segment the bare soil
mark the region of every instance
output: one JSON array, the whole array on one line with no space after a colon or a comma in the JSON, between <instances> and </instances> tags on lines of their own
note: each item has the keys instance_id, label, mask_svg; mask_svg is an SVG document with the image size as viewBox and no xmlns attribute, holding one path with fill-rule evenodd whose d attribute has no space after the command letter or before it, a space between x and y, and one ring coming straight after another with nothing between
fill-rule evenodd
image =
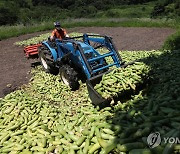
<instances>
[{"instance_id":1,"label":"bare soil","mask_svg":"<svg viewBox=\"0 0 180 154\"><path fill-rule=\"evenodd\" d=\"M15 42L20 41L34 37L43 33L48 33L47 32L39 32L31 34L23 35L0 41L0 67L1 65L0 74L0 97L4 97L7 94L17 89L22 85L28 83L31 76L30 71L32 67L32 63L38 62L38 59L28 59L24 57L23 47L21 47L14 45ZM138 28L108 27L86 27L84 28L79 28L67 29L68 32L96 33L98 34L110 36L112 37L116 46L120 50L147 50L160 49L160 48L167 37L176 31L174 29L166 28Z\"/></svg>"}]
</instances>

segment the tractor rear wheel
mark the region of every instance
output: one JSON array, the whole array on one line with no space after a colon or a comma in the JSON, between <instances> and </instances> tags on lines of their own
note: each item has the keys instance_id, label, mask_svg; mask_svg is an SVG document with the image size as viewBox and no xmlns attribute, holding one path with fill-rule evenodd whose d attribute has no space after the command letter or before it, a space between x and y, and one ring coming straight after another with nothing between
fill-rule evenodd
<instances>
[{"instance_id":1,"label":"tractor rear wheel","mask_svg":"<svg viewBox=\"0 0 180 154\"><path fill-rule=\"evenodd\" d=\"M39 58L44 69L47 73L50 73L56 75L59 73L59 69L55 66L55 62L54 62L52 54L49 49L45 46L44 45L40 47L38 51L39 55Z\"/></svg>"},{"instance_id":2,"label":"tractor rear wheel","mask_svg":"<svg viewBox=\"0 0 180 154\"><path fill-rule=\"evenodd\" d=\"M71 88L71 90L75 90L79 89L80 83L79 85L77 73L73 68L66 64L67 65L62 65L60 69L60 75L61 79L63 82L65 84Z\"/></svg>"}]
</instances>

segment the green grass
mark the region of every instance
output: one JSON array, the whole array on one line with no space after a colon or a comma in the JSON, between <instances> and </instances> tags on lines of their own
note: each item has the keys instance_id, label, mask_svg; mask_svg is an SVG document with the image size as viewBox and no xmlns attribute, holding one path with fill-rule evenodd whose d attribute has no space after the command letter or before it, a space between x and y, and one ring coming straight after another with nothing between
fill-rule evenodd
<instances>
[{"instance_id":1,"label":"green grass","mask_svg":"<svg viewBox=\"0 0 180 154\"><path fill-rule=\"evenodd\" d=\"M64 26L69 28L74 27L89 27L93 26L100 27L173 27L176 25L172 22L171 22L163 20L154 20L147 18L141 18L143 19L137 18L130 19L128 18L116 18L110 19L103 18L99 19L86 19L82 20L82 19L78 21L78 20L67 22L64 23Z\"/></svg>"},{"instance_id":2,"label":"green grass","mask_svg":"<svg viewBox=\"0 0 180 154\"><path fill-rule=\"evenodd\" d=\"M173 27L173 28L177 27L177 26L179 22L172 20L159 19L153 20L149 18L131 18L133 19L125 18L114 18L110 19L106 18L94 19L87 19L83 18L81 19L73 19L61 20L62 24L63 22L63 27L67 28L80 27L90 27L94 26L99 27L142 27ZM53 21L47 21L49 22L45 22L33 24L25 26L24 25L8 26L1 26L0 29L0 40L6 39L11 37L15 37L20 35L25 34L42 31L53 29Z\"/></svg>"},{"instance_id":3,"label":"green grass","mask_svg":"<svg viewBox=\"0 0 180 154\"><path fill-rule=\"evenodd\" d=\"M25 34L41 31L47 30L52 28L52 23L48 22L44 23L46 22L44 22L40 24L27 25L27 26L22 25L8 26L1 26L0 29L0 40L12 37L15 37L20 35Z\"/></svg>"},{"instance_id":4,"label":"green grass","mask_svg":"<svg viewBox=\"0 0 180 154\"><path fill-rule=\"evenodd\" d=\"M100 17L111 17L111 18L113 17L122 18L126 17L131 18L142 18L146 17L146 18L150 17L150 15L154 7L154 3L145 3L147 4L131 5L122 5L115 8L109 9L107 11L99 12L98 15Z\"/></svg>"}]
</instances>

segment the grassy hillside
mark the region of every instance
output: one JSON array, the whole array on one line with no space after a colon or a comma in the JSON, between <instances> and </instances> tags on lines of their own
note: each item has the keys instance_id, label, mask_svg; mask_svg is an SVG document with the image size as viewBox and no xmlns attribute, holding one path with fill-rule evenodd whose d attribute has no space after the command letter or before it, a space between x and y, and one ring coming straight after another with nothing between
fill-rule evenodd
<instances>
[{"instance_id":1,"label":"grassy hillside","mask_svg":"<svg viewBox=\"0 0 180 154\"><path fill-rule=\"evenodd\" d=\"M177 0L172 1L166 0L132 0L134 1L126 0L115 0L111 1L105 0L106 1L96 0L89 1L85 0L77 0L79 1L72 0L64 1L66 0L56 1L49 1L41 0L43 1L27 0L17 0L19 1L11 0L7 1L3 0L0 3L0 25L7 25L22 24L26 25L46 21L51 21L70 18L113 18L111 17L118 18L147 18L151 17L155 18L159 17L172 18L177 18L179 15L180 2Z\"/></svg>"},{"instance_id":2,"label":"grassy hillside","mask_svg":"<svg viewBox=\"0 0 180 154\"><path fill-rule=\"evenodd\" d=\"M99 11L97 14L98 17L107 17L122 18L126 17L131 18L149 18L151 13L152 12L155 5L155 2L151 2L147 3L134 5L123 5L111 8L105 11Z\"/></svg>"},{"instance_id":3,"label":"grassy hillside","mask_svg":"<svg viewBox=\"0 0 180 154\"><path fill-rule=\"evenodd\" d=\"M78 19L73 19L61 20L62 24L62 26L66 28L79 27L89 27L93 26L102 27L119 27L117 26L126 27L169 27L176 28L178 25L180 23L175 20L169 21L162 19L139 18L135 18L131 19L127 18L115 18L111 19L107 18L103 18L89 19L82 18ZM53 21L49 21L47 22L43 22L26 25L26 26L21 24L12 26L0 26L0 40L21 35L40 31L51 30L54 28L53 23Z\"/></svg>"}]
</instances>

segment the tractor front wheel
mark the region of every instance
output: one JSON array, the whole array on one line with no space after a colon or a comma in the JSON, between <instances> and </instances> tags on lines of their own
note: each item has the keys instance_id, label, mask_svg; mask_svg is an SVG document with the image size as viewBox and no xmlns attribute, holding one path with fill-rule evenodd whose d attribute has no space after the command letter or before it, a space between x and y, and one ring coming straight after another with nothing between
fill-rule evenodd
<instances>
[{"instance_id":1,"label":"tractor front wheel","mask_svg":"<svg viewBox=\"0 0 180 154\"><path fill-rule=\"evenodd\" d=\"M63 65L62 67L61 65L60 71L60 75L61 79L63 82L65 84L71 88L71 90L75 90L79 89L80 84L79 84L78 80L77 73L73 68L68 65Z\"/></svg>"},{"instance_id":2,"label":"tractor front wheel","mask_svg":"<svg viewBox=\"0 0 180 154\"><path fill-rule=\"evenodd\" d=\"M56 75L59 73L59 69L56 67L54 62L53 57L50 51L47 47L43 45L43 46L40 47L38 51L39 55L39 58L44 69L47 73L50 73Z\"/></svg>"}]
</instances>

